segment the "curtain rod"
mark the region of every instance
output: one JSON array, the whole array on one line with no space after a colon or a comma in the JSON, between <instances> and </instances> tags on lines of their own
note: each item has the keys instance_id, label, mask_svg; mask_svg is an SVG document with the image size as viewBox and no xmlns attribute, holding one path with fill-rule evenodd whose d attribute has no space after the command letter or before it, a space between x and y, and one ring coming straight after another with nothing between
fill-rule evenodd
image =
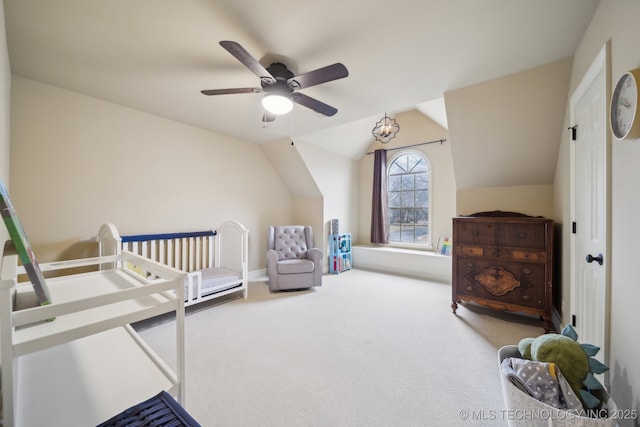
<instances>
[{"instance_id":1,"label":"curtain rod","mask_svg":"<svg viewBox=\"0 0 640 427\"><path fill-rule=\"evenodd\" d=\"M411 145L386 149L384 150L386 151L390 151L407 148L423 145L435 143L439 143L441 144L446 141L448 140L446 139L440 139L438 140L430 141L426 142L418 143ZM367 155L374 154L373 150L372 152L368 152L366 153Z\"/></svg>"}]
</instances>

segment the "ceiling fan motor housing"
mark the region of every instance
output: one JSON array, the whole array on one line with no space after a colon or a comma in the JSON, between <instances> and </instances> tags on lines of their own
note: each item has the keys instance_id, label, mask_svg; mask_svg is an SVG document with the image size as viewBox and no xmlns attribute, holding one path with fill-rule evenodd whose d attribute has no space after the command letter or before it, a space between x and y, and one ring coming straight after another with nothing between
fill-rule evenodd
<instances>
[{"instance_id":1,"label":"ceiling fan motor housing","mask_svg":"<svg viewBox=\"0 0 640 427\"><path fill-rule=\"evenodd\" d=\"M269 83L267 79L261 79L261 85L265 92L274 92L286 95L289 95L294 89L286 82L295 75L282 63L276 62L267 67L267 71L276 79L276 83Z\"/></svg>"}]
</instances>

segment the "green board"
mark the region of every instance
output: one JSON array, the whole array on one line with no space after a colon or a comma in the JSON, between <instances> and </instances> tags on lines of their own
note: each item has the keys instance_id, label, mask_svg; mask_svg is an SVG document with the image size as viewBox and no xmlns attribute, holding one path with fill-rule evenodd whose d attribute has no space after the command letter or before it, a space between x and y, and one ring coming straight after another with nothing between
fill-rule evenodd
<instances>
[{"instance_id":1,"label":"green board","mask_svg":"<svg viewBox=\"0 0 640 427\"><path fill-rule=\"evenodd\" d=\"M51 303L51 298L43 275L36 260L28 239L11 201L9 194L2 180L0 180L0 212L21 262L25 269L28 277L33 286L40 305L46 305Z\"/></svg>"}]
</instances>

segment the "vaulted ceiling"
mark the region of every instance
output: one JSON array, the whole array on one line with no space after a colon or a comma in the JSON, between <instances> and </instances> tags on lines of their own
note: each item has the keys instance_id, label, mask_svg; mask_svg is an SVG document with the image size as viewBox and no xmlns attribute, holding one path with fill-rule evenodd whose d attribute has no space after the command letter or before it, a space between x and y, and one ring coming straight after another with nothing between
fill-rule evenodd
<instances>
[{"instance_id":1,"label":"vaulted ceiling","mask_svg":"<svg viewBox=\"0 0 640 427\"><path fill-rule=\"evenodd\" d=\"M304 2L288 0L120 0L98 1L74 0L4 0L10 64L14 74L259 144L284 137L301 138L357 159L371 142L370 128L380 115L416 108L429 114L447 92L572 56L600 0L401 0L383 3L364 0L329 0ZM217 43L222 40L234 40L265 65L278 59L298 74L341 61L349 70L349 77L300 91L339 109L334 117L325 117L301 106L265 127L261 121L260 93L205 97L199 90L258 86L258 79Z\"/></svg>"}]
</instances>

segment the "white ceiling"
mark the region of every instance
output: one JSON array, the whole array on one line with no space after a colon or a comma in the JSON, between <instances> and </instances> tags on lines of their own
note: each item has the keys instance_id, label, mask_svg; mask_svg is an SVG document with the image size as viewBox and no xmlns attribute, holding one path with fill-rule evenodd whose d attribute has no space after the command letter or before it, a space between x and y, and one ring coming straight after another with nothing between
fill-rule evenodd
<instances>
[{"instance_id":1,"label":"white ceiling","mask_svg":"<svg viewBox=\"0 0 640 427\"><path fill-rule=\"evenodd\" d=\"M380 115L416 108L442 121L442 95L448 91L572 56L600 0L399 0L384 3L359 0L294 1L290 0L120 0L98 1L74 0L4 0L4 5L11 69L14 74L259 144L282 137L305 140L354 158L360 157L371 141L371 128ZM266 66L276 58L300 74L340 61L351 73L348 78L305 89L301 91L339 109L334 117L323 117L301 106L265 128L260 121L260 93L206 97L199 90L259 86L258 79L217 43L221 40L235 40ZM434 103L441 118L430 111Z\"/></svg>"}]
</instances>

